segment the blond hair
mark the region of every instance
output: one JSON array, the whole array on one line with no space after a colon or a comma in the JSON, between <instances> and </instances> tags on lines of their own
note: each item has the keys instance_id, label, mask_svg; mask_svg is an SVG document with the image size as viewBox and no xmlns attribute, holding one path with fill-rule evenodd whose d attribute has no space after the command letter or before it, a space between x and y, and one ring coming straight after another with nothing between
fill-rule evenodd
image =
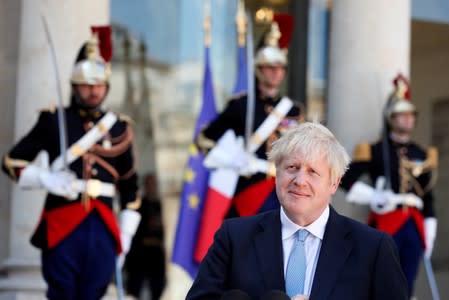
<instances>
[{"instance_id":1,"label":"blond hair","mask_svg":"<svg viewBox=\"0 0 449 300\"><path fill-rule=\"evenodd\" d=\"M331 180L334 184L343 176L347 169L350 161L350 157L344 147L338 141L328 128L318 123L305 122L289 130L280 138L273 143L271 151L268 154L268 159L274 162L277 168L285 156L295 153L299 153L305 162L312 162L324 157L330 168L331 174Z\"/></svg>"}]
</instances>

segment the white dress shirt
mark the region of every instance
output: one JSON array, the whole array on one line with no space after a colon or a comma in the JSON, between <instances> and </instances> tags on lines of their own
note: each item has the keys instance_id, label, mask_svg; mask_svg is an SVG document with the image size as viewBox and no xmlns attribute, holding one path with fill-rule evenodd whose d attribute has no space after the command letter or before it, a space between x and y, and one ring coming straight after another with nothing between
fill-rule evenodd
<instances>
[{"instance_id":1,"label":"white dress shirt","mask_svg":"<svg viewBox=\"0 0 449 300\"><path fill-rule=\"evenodd\" d=\"M282 206L280 212L280 217L282 228L282 241L283 247L284 269L284 279L286 275L287 265L288 260L293 244L294 244L295 234L299 229L306 229L309 233L304 243L306 260L306 275L304 285L304 295L309 296L311 291L314 276L317 262L318 259L326 225L329 217L329 207L328 205L319 218L309 225L305 227L302 227L292 222L285 213Z\"/></svg>"}]
</instances>

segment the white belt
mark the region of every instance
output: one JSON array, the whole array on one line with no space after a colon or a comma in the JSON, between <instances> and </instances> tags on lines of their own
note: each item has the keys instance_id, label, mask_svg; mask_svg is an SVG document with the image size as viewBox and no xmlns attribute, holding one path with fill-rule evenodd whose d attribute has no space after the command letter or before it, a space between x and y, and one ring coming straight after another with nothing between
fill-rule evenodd
<instances>
[{"instance_id":1,"label":"white belt","mask_svg":"<svg viewBox=\"0 0 449 300\"><path fill-rule=\"evenodd\" d=\"M397 194L393 194L392 199L393 203L397 205L400 205L414 207L421 209L423 208L423 202L421 198L420 198L416 195L412 193L401 193Z\"/></svg>"},{"instance_id":2,"label":"white belt","mask_svg":"<svg viewBox=\"0 0 449 300\"><path fill-rule=\"evenodd\" d=\"M107 112L98 122L98 123L85 134L76 142L70 146L64 154L60 154L52 163L51 168L53 171L58 170L62 170L66 162L67 166L77 159L87 151L108 132L110 128L114 125L117 120L117 115L111 112Z\"/></svg>"},{"instance_id":3,"label":"white belt","mask_svg":"<svg viewBox=\"0 0 449 300\"><path fill-rule=\"evenodd\" d=\"M115 197L115 185L110 183L102 182L96 179L87 179L89 180L76 179L72 184L72 188L76 191L80 193L85 193L90 196L95 198L99 196L111 197Z\"/></svg>"},{"instance_id":4,"label":"white belt","mask_svg":"<svg viewBox=\"0 0 449 300\"><path fill-rule=\"evenodd\" d=\"M252 153L256 152L263 142L265 142L268 138L275 130L279 124L288 113L293 106L293 102L289 98L284 96L274 108L259 127L256 130L252 136L249 142L248 151Z\"/></svg>"}]
</instances>

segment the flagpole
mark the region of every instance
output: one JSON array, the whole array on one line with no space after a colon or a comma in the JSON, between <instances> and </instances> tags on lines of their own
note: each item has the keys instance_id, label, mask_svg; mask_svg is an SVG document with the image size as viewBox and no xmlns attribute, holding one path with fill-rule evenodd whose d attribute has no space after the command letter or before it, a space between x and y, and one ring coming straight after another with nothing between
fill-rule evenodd
<instances>
[{"instance_id":1,"label":"flagpole","mask_svg":"<svg viewBox=\"0 0 449 300\"><path fill-rule=\"evenodd\" d=\"M235 22L236 22L238 37L238 44L240 47L244 47L246 42L246 36L245 38L246 32L246 28L247 22L245 14L245 9L244 5L243 0L239 0L238 5Z\"/></svg>"},{"instance_id":2,"label":"flagpole","mask_svg":"<svg viewBox=\"0 0 449 300\"><path fill-rule=\"evenodd\" d=\"M207 48L209 48L211 44L211 13L210 0L205 0L204 7L204 19L203 23L204 33L204 46Z\"/></svg>"},{"instance_id":3,"label":"flagpole","mask_svg":"<svg viewBox=\"0 0 449 300\"><path fill-rule=\"evenodd\" d=\"M246 30L247 22L243 0L239 0L235 19L237 36L237 54L238 58L237 73L236 81L233 90L233 95L237 95L247 91L247 72L246 47Z\"/></svg>"}]
</instances>

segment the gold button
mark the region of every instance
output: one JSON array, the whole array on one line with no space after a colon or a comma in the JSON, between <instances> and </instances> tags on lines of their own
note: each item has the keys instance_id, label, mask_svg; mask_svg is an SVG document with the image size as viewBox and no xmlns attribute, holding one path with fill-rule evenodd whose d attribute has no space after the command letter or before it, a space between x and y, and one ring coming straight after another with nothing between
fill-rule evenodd
<instances>
[{"instance_id":1,"label":"gold button","mask_svg":"<svg viewBox=\"0 0 449 300\"><path fill-rule=\"evenodd\" d=\"M91 174L94 176L98 175L98 170L96 169L92 169Z\"/></svg>"}]
</instances>

